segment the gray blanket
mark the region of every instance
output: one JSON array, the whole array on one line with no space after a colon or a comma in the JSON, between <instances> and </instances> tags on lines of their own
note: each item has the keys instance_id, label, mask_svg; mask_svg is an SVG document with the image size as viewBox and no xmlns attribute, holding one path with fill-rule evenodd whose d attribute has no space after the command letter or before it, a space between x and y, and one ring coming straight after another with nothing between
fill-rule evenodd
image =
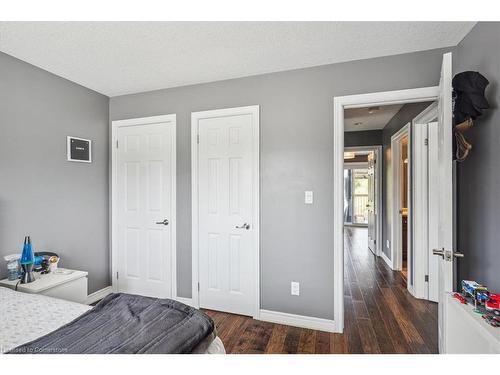
<instances>
[{"instance_id":1,"label":"gray blanket","mask_svg":"<svg viewBox=\"0 0 500 375\"><path fill-rule=\"evenodd\" d=\"M176 301L118 293L109 295L93 308L68 324L42 337L14 349L9 353L16 354L28 353L59 354L68 353L72 354L95 353L189 353L208 336L214 331L214 323L210 317L198 310Z\"/></svg>"}]
</instances>

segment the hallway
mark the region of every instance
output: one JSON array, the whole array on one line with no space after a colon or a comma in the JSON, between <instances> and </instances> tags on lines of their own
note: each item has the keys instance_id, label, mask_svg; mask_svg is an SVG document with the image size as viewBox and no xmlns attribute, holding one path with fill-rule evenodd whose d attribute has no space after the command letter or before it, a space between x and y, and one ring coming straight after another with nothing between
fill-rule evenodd
<instances>
[{"instance_id":1,"label":"hallway","mask_svg":"<svg viewBox=\"0 0 500 375\"><path fill-rule=\"evenodd\" d=\"M399 272L391 270L382 258L374 256L367 247L367 228L345 227L344 231L345 251L345 287L344 291L345 311L345 331L350 352L385 353L438 353L437 322L437 303L417 299L411 296L406 288L406 281Z\"/></svg>"}]
</instances>

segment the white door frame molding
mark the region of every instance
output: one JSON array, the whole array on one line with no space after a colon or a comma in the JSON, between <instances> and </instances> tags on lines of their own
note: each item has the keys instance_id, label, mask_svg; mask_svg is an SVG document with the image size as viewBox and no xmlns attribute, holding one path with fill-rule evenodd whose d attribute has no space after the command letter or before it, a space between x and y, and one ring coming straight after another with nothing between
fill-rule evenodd
<instances>
[{"instance_id":1,"label":"white door frame molding","mask_svg":"<svg viewBox=\"0 0 500 375\"><path fill-rule=\"evenodd\" d=\"M437 120L438 114L437 102L434 102L412 120L413 129L412 146L412 155L414 155L412 163L412 214L412 230L413 274L413 295L417 298L429 299L429 282L425 279L426 274L430 278L438 275L431 274L429 266L430 259L429 250L432 249L429 235L430 233L429 229L434 229L437 236L437 229L432 228L429 224L434 218L430 217L429 206L429 191L430 163L434 163L437 165L438 160L433 160L429 157L430 149L436 140L432 138L428 128L428 124Z\"/></svg>"},{"instance_id":2,"label":"white door frame molding","mask_svg":"<svg viewBox=\"0 0 500 375\"><path fill-rule=\"evenodd\" d=\"M401 142L406 136L408 140L408 159L409 159L407 176L411 174L411 154L410 123L409 122L391 137L391 153L392 175L392 186L389 193L392 197L392 206L390 210L391 220L391 246L390 250L391 256L392 270L402 270L402 242L401 238L402 230L401 216L399 204L402 198L401 183L403 175L403 169L401 163L395 161L401 161ZM408 181L407 189L408 197L408 237L407 244L408 248L407 267L407 278L410 280L412 276L412 269L413 265L412 258L413 256L411 242L411 224L412 210L411 203L410 181ZM414 295L413 286L409 281L407 286L411 294Z\"/></svg>"},{"instance_id":3,"label":"white door frame molding","mask_svg":"<svg viewBox=\"0 0 500 375\"><path fill-rule=\"evenodd\" d=\"M191 177L192 193L191 197L192 207L192 305L199 308L199 232L198 195L198 182L199 178L198 163L198 132L199 120L208 118L249 114L253 116L252 139L253 158L252 163L253 189L253 220L255 232L255 238L253 247L254 253L254 310L253 317L258 320L260 316L260 167L260 157L259 156L260 136L259 105L221 109L197 112L192 112L191 117Z\"/></svg>"},{"instance_id":4,"label":"white door frame molding","mask_svg":"<svg viewBox=\"0 0 500 375\"><path fill-rule=\"evenodd\" d=\"M176 223L176 140L176 114L170 114L147 117L111 121L111 133L110 146L111 150L110 193L111 208L110 223L111 272L112 288L114 292L118 292L118 285L117 272L118 268L117 229L117 161L118 128L122 127L164 123L168 123L173 126L172 149L172 167L171 206L172 212L170 217L171 235L171 270L171 299L177 299L177 270Z\"/></svg>"},{"instance_id":5,"label":"white door frame molding","mask_svg":"<svg viewBox=\"0 0 500 375\"><path fill-rule=\"evenodd\" d=\"M439 91L439 86L430 87L363 94L335 97L333 101L334 110L333 129L333 159L334 187L333 191L334 197L333 203L334 215L333 229L334 233L334 262L333 266L334 270L334 319L337 332L343 332L344 324L344 304L343 300L344 290L344 268L343 213L343 209L335 209L343 207L343 167L344 161L343 157L344 145L344 109L395 104L400 104L429 101L434 101L438 99Z\"/></svg>"},{"instance_id":6,"label":"white door frame molding","mask_svg":"<svg viewBox=\"0 0 500 375\"><path fill-rule=\"evenodd\" d=\"M344 151L373 151L375 154L376 165L375 169L376 189L376 197L377 203L376 215L377 219L376 224L376 231L377 239L376 250L377 256L381 256L382 250L382 183L383 178L382 173L382 160L383 156L382 151L383 148L382 145L375 145L371 146L360 146L344 147Z\"/></svg>"}]
</instances>

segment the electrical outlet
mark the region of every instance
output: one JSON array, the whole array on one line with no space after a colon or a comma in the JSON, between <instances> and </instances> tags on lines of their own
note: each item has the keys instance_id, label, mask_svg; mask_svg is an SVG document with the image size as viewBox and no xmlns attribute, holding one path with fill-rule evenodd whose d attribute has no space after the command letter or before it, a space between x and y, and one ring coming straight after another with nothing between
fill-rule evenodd
<instances>
[{"instance_id":1,"label":"electrical outlet","mask_svg":"<svg viewBox=\"0 0 500 375\"><path fill-rule=\"evenodd\" d=\"M294 295L299 296L300 294L300 286L299 282L291 282L291 295Z\"/></svg>"},{"instance_id":2,"label":"electrical outlet","mask_svg":"<svg viewBox=\"0 0 500 375\"><path fill-rule=\"evenodd\" d=\"M313 191L305 191L305 198L304 200L305 204L313 204Z\"/></svg>"}]
</instances>

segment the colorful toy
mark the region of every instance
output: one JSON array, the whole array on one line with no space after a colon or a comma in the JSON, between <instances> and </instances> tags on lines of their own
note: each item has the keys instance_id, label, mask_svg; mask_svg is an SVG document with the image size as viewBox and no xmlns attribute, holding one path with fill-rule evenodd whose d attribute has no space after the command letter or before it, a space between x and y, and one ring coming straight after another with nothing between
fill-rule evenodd
<instances>
[{"instance_id":1,"label":"colorful toy","mask_svg":"<svg viewBox=\"0 0 500 375\"><path fill-rule=\"evenodd\" d=\"M459 301L460 303L465 304L467 303L466 299L462 294L455 292L453 295L453 297Z\"/></svg>"},{"instance_id":2,"label":"colorful toy","mask_svg":"<svg viewBox=\"0 0 500 375\"><path fill-rule=\"evenodd\" d=\"M486 314L482 316L485 321L489 324L494 327L500 327L500 317L498 316L490 315Z\"/></svg>"},{"instance_id":3,"label":"colorful toy","mask_svg":"<svg viewBox=\"0 0 500 375\"><path fill-rule=\"evenodd\" d=\"M478 305L484 305L489 299L489 293L486 286L481 285L474 281L466 280L462 280L461 287L462 285L462 293L465 297L469 297L473 299L476 312L479 312Z\"/></svg>"},{"instance_id":4,"label":"colorful toy","mask_svg":"<svg viewBox=\"0 0 500 375\"><path fill-rule=\"evenodd\" d=\"M498 316L500 316L500 294L498 294L490 293L489 298L489 300L485 302L485 306L486 310Z\"/></svg>"}]
</instances>

